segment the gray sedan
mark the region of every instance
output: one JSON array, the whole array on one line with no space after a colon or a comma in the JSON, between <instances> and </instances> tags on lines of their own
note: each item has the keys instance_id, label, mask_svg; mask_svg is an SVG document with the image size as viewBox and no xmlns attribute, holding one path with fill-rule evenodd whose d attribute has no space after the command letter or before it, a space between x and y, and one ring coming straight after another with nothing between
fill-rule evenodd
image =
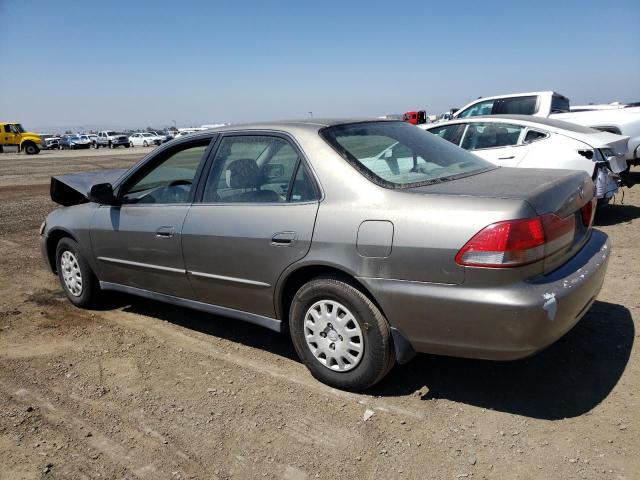
<instances>
[{"instance_id":1,"label":"gray sedan","mask_svg":"<svg viewBox=\"0 0 640 480\"><path fill-rule=\"evenodd\" d=\"M187 136L159 147L128 171L105 171L54 177L50 186L53 200L65 206L50 213L41 229L42 252L70 301L83 309L94 305L105 291L124 292L250 322L290 335L298 354L315 378L347 391L366 389L382 379L396 362L405 363L417 352L499 360L522 358L541 350L566 333L588 310L602 286L610 251L607 235L592 228L595 201L593 184L587 173L567 170L516 169L496 166L412 125L396 121L321 121L316 120L225 127Z\"/></svg>"}]
</instances>

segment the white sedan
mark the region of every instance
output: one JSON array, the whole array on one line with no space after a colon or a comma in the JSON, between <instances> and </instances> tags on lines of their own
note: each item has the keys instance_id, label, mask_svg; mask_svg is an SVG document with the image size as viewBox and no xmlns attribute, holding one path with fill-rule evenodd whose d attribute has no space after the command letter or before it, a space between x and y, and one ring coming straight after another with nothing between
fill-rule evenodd
<instances>
[{"instance_id":1,"label":"white sedan","mask_svg":"<svg viewBox=\"0 0 640 480\"><path fill-rule=\"evenodd\" d=\"M153 145L159 145L162 143L163 139L160 137L151 133L145 132L141 133L136 133L129 135L130 146L142 146L147 147Z\"/></svg>"},{"instance_id":2,"label":"white sedan","mask_svg":"<svg viewBox=\"0 0 640 480\"><path fill-rule=\"evenodd\" d=\"M619 174L628 170L628 166L625 158L629 137L614 134L558 120L521 115L494 115L462 118L447 122L418 126L451 142L495 164L508 167L566 169L584 170L593 178L596 185L598 197L602 204L610 201L617 192L621 183Z\"/></svg>"}]
</instances>

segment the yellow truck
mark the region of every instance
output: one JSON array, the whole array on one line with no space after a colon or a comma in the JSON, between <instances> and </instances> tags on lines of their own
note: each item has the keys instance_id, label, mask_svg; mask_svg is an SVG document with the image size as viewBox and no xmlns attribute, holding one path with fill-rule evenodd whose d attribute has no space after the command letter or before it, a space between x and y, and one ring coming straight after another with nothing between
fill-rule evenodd
<instances>
[{"instance_id":1,"label":"yellow truck","mask_svg":"<svg viewBox=\"0 0 640 480\"><path fill-rule=\"evenodd\" d=\"M18 152L23 151L27 154L31 155L39 153L43 146L43 140L38 134L25 131L21 124L8 122L0 122L0 153L11 148L17 148Z\"/></svg>"}]
</instances>

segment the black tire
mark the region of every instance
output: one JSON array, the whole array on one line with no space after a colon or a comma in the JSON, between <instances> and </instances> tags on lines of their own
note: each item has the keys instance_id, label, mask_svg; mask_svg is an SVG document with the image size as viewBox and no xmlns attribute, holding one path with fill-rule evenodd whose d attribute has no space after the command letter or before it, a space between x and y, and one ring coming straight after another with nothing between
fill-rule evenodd
<instances>
[{"instance_id":1,"label":"black tire","mask_svg":"<svg viewBox=\"0 0 640 480\"><path fill-rule=\"evenodd\" d=\"M60 240L56 248L56 267L61 285L68 299L76 306L82 308L90 308L97 305L101 293L98 280L81 253L77 242L67 237ZM65 252L70 252L76 260L76 264L79 269L82 282L80 294L74 294L67 285L64 278L62 263L62 257Z\"/></svg>"},{"instance_id":2,"label":"black tire","mask_svg":"<svg viewBox=\"0 0 640 480\"><path fill-rule=\"evenodd\" d=\"M316 379L330 386L344 390L359 391L369 388L381 380L391 369L395 363L395 356L389 325L382 313L370 299L355 286L340 278L334 277L321 277L310 281L301 287L295 295L290 308L289 323L291 337L295 348L300 358ZM343 305L351 312L363 335L364 345L362 356L356 366L346 371L335 371L322 364L314 355L306 342L304 322L308 311L315 303L322 300L327 300L337 302Z\"/></svg>"},{"instance_id":3,"label":"black tire","mask_svg":"<svg viewBox=\"0 0 640 480\"><path fill-rule=\"evenodd\" d=\"M132 141L130 141L129 144L130 147L134 147L134 145Z\"/></svg>"},{"instance_id":4,"label":"black tire","mask_svg":"<svg viewBox=\"0 0 640 480\"><path fill-rule=\"evenodd\" d=\"M59 144L61 145L58 145L58 149L60 150L64 150L64 149L63 145Z\"/></svg>"},{"instance_id":5,"label":"black tire","mask_svg":"<svg viewBox=\"0 0 640 480\"><path fill-rule=\"evenodd\" d=\"M147 141L145 141L147 140L143 141L143 147L147 147L149 146Z\"/></svg>"},{"instance_id":6,"label":"black tire","mask_svg":"<svg viewBox=\"0 0 640 480\"><path fill-rule=\"evenodd\" d=\"M108 144L108 148L113 149L114 147L114 146L110 141Z\"/></svg>"},{"instance_id":7,"label":"black tire","mask_svg":"<svg viewBox=\"0 0 640 480\"><path fill-rule=\"evenodd\" d=\"M39 153L40 149L35 144L31 143L27 143L24 148L25 153L28 155L34 155Z\"/></svg>"},{"instance_id":8,"label":"black tire","mask_svg":"<svg viewBox=\"0 0 640 480\"><path fill-rule=\"evenodd\" d=\"M127 144L125 144L124 147L126 148L130 148L131 145Z\"/></svg>"}]
</instances>

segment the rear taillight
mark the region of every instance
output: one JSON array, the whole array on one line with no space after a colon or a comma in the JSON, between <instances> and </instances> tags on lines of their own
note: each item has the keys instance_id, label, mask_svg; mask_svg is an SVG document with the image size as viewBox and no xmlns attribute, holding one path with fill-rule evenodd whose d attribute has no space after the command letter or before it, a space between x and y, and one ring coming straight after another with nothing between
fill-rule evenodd
<instances>
[{"instance_id":1,"label":"rear taillight","mask_svg":"<svg viewBox=\"0 0 640 480\"><path fill-rule=\"evenodd\" d=\"M581 215L583 224L588 228L590 227L593 221L595 214L597 200L594 196L591 201L587 202L581 209Z\"/></svg>"},{"instance_id":2,"label":"rear taillight","mask_svg":"<svg viewBox=\"0 0 640 480\"><path fill-rule=\"evenodd\" d=\"M538 261L572 243L575 233L575 215L571 215L563 219L554 214L545 215L531 218L499 222L489 225L476 234L456 255L456 261L459 265L496 268L520 266Z\"/></svg>"}]
</instances>

